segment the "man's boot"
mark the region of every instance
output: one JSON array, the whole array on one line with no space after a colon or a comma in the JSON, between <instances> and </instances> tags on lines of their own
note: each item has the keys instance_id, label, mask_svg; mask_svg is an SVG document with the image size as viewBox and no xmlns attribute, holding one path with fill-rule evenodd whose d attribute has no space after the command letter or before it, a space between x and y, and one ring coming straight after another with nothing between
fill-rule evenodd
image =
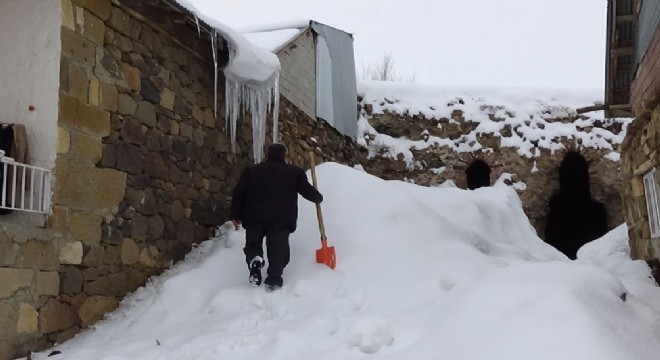
<instances>
[{"instance_id":1,"label":"man's boot","mask_svg":"<svg viewBox=\"0 0 660 360\"><path fill-rule=\"evenodd\" d=\"M250 261L249 266L250 272L249 281L251 285L258 286L262 283L262 277L261 270L264 264L263 257L257 256Z\"/></svg>"},{"instance_id":2,"label":"man's boot","mask_svg":"<svg viewBox=\"0 0 660 360\"><path fill-rule=\"evenodd\" d=\"M283 286L283 280L281 276L268 275L265 281L267 291L273 291L279 289Z\"/></svg>"}]
</instances>

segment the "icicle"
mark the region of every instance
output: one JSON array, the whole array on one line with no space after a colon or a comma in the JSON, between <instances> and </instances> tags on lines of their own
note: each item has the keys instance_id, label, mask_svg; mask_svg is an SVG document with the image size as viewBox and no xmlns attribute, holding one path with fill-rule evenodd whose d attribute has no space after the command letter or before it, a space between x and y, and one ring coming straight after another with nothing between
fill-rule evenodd
<instances>
[{"instance_id":1,"label":"icicle","mask_svg":"<svg viewBox=\"0 0 660 360\"><path fill-rule=\"evenodd\" d=\"M236 143L236 131L238 118L240 110L239 107L239 95L240 97L239 91L238 84L230 79L231 78L226 78L225 87L225 96L226 118L226 123L229 122L229 130L231 142L232 153L235 153Z\"/></svg>"},{"instance_id":2,"label":"icicle","mask_svg":"<svg viewBox=\"0 0 660 360\"><path fill-rule=\"evenodd\" d=\"M217 32L215 29L212 34L211 44L212 48L214 67L214 116L217 120L217 107L218 87L218 70L217 51L216 47L217 37Z\"/></svg>"},{"instance_id":3,"label":"icicle","mask_svg":"<svg viewBox=\"0 0 660 360\"><path fill-rule=\"evenodd\" d=\"M197 27L198 32L198 36L201 37L201 31L198 17L196 15L194 16Z\"/></svg>"},{"instance_id":4,"label":"icicle","mask_svg":"<svg viewBox=\"0 0 660 360\"><path fill-rule=\"evenodd\" d=\"M279 90L279 72L275 74L274 84L272 90L272 97L269 97L269 102L270 102L271 98L274 102L274 104L271 108L270 103L268 109L272 109L273 122L273 143L279 142L279 131L278 127L279 121L279 97L280 99Z\"/></svg>"},{"instance_id":5,"label":"icicle","mask_svg":"<svg viewBox=\"0 0 660 360\"><path fill-rule=\"evenodd\" d=\"M279 100L279 73L275 73L273 80L261 85L256 85L248 83L243 83L233 78L230 74L226 74L226 99L227 121L229 126L231 139L232 151L235 152L236 144L236 131L238 119L242 109L247 110L251 115L253 132L252 141L254 162L262 162L268 115L269 112L273 114L273 138L276 142L278 138L277 128L278 124Z\"/></svg>"}]
</instances>

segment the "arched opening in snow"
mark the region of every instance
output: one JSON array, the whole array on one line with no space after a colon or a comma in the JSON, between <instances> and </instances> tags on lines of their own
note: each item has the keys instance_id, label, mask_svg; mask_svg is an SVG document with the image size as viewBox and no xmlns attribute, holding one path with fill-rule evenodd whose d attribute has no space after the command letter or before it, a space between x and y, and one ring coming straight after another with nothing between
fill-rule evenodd
<instances>
[{"instance_id":1,"label":"arched opening in snow","mask_svg":"<svg viewBox=\"0 0 660 360\"><path fill-rule=\"evenodd\" d=\"M572 259L575 259L578 249L585 244L602 236L607 232L607 218L605 208L603 204L591 198L589 175L589 165L586 159L577 152L569 152L565 155L559 170L559 191L552 196L549 203L549 209L545 233L545 241Z\"/></svg>"},{"instance_id":2,"label":"arched opening in snow","mask_svg":"<svg viewBox=\"0 0 660 360\"><path fill-rule=\"evenodd\" d=\"M471 190L482 187L487 187L491 185L490 180L490 175L491 171L490 167L487 163L482 160L476 160L470 164L466 170L467 182L468 189L472 189Z\"/></svg>"}]
</instances>

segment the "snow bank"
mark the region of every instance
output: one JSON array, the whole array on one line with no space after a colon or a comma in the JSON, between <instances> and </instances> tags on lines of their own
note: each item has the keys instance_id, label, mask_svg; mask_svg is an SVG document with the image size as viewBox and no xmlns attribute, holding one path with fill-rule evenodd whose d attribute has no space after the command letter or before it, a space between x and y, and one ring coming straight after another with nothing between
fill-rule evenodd
<instances>
[{"instance_id":1,"label":"snow bank","mask_svg":"<svg viewBox=\"0 0 660 360\"><path fill-rule=\"evenodd\" d=\"M649 268L624 258L621 228L582 250L578 261L570 261L536 236L523 212L515 191L503 185L469 191L452 188L429 188L396 181L384 181L358 170L327 162L317 168L329 243L336 247L338 263L335 271L314 262L314 250L320 246L314 205L300 199L299 229L291 238L292 261L284 273L285 287L274 294L247 285L248 272L241 252L245 234L224 228L223 235L200 244L184 261L131 295L104 321L56 349L63 353L48 360L209 359L362 359L367 354L374 359L507 359L511 360L546 359L652 360L660 353L660 294L649 277ZM49 351L33 355L33 359L46 359Z\"/></svg>"}]
</instances>

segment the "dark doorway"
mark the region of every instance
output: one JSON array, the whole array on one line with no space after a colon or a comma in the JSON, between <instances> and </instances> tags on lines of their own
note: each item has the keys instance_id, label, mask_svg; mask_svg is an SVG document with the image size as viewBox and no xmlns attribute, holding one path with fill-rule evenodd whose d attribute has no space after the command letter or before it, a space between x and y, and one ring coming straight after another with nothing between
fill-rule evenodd
<instances>
[{"instance_id":1,"label":"dark doorway","mask_svg":"<svg viewBox=\"0 0 660 360\"><path fill-rule=\"evenodd\" d=\"M575 259L578 249L585 244L604 235L607 231L607 218L605 208L603 204L591 198L589 178L589 164L583 156L576 152L569 152L565 156L559 170L559 191L552 196L549 203L549 210L545 234L545 241L565 254L571 259Z\"/></svg>"},{"instance_id":2,"label":"dark doorway","mask_svg":"<svg viewBox=\"0 0 660 360\"><path fill-rule=\"evenodd\" d=\"M489 166L484 161L480 160L476 160L470 164L466 170L467 179L467 183L468 189L472 190L477 188L490 186L490 176L491 170Z\"/></svg>"}]
</instances>

